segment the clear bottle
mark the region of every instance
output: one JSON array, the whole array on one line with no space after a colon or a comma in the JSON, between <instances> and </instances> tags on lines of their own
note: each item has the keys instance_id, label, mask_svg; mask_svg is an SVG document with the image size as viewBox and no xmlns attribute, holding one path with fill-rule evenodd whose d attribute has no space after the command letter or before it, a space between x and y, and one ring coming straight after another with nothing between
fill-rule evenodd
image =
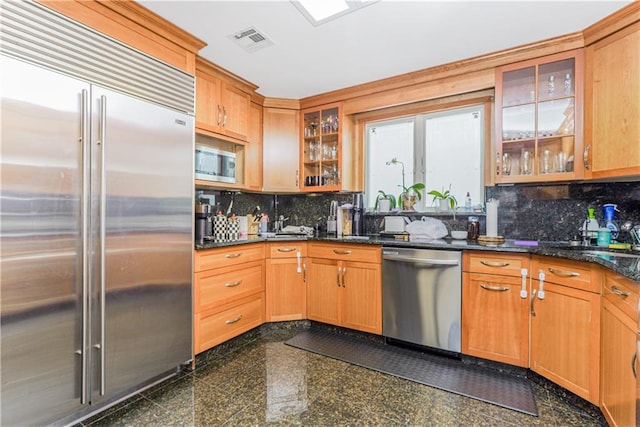
<instances>
[{"instance_id":1,"label":"clear bottle","mask_svg":"<svg viewBox=\"0 0 640 427\"><path fill-rule=\"evenodd\" d=\"M468 192L466 193L465 202L465 210L469 212L473 210L471 195L470 197L470 192Z\"/></svg>"},{"instance_id":2,"label":"clear bottle","mask_svg":"<svg viewBox=\"0 0 640 427\"><path fill-rule=\"evenodd\" d=\"M573 93L573 89L572 78L571 73L567 73L565 76L564 83L564 91L566 95L570 95Z\"/></svg>"},{"instance_id":3,"label":"clear bottle","mask_svg":"<svg viewBox=\"0 0 640 427\"><path fill-rule=\"evenodd\" d=\"M589 239L591 244L596 241L598 232L600 225L598 221L595 216L595 208L587 208L588 214L587 218L583 224L583 228L588 234Z\"/></svg>"},{"instance_id":4,"label":"clear bottle","mask_svg":"<svg viewBox=\"0 0 640 427\"><path fill-rule=\"evenodd\" d=\"M555 88L555 78L552 74L548 79L548 95L549 97L553 97L554 96Z\"/></svg>"}]
</instances>

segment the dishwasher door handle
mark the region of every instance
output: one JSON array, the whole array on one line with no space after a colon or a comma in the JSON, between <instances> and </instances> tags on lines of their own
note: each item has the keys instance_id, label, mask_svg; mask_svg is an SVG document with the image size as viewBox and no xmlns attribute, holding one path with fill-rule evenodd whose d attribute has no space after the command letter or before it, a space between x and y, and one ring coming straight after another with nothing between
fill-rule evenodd
<instances>
[{"instance_id":1,"label":"dishwasher door handle","mask_svg":"<svg viewBox=\"0 0 640 427\"><path fill-rule=\"evenodd\" d=\"M433 266L455 266L459 265L459 260L451 260L433 259L410 257L404 256L384 255L383 260L403 262Z\"/></svg>"}]
</instances>

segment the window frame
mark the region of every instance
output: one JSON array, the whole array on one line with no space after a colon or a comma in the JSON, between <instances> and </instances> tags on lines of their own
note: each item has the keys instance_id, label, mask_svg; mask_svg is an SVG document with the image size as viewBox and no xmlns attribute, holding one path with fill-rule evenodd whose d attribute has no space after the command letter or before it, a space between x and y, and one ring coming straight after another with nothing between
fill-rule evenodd
<instances>
[{"instance_id":1,"label":"window frame","mask_svg":"<svg viewBox=\"0 0 640 427\"><path fill-rule=\"evenodd\" d=\"M494 172L497 165L493 155L492 128L493 119L492 115L494 102L493 91L482 91L474 93L429 100L418 103L387 108L355 115L359 138L363 151L362 191L376 191L368 189L367 176L368 167L367 126L384 121L401 120L409 117L442 112L469 107L479 106L483 111L483 124L484 138L482 150L483 155L481 179L486 190L486 186L494 186L496 182ZM414 164L413 170L421 173L417 178L414 172L413 182L424 182L425 174L424 165ZM424 135L424 120L417 120L414 129L416 133L416 126L421 126ZM459 204L465 204L462 199ZM425 155L421 151L420 156Z\"/></svg>"}]
</instances>

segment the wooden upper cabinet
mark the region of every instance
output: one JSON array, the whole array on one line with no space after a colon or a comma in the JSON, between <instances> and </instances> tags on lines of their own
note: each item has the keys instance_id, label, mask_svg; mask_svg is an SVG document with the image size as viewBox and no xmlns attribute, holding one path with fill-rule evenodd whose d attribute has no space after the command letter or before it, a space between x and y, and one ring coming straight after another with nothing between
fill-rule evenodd
<instances>
[{"instance_id":1,"label":"wooden upper cabinet","mask_svg":"<svg viewBox=\"0 0 640 427\"><path fill-rule=\"evenodd\" d=\"M199 50L205 47L206 43L200 40L142 6L134 1L97 1L75 0L64 1L54 0L38 0L38 2L74 20L92 28L191 74L195 74L195 60Z\"/></svg>"},{"instance_id":2,"label":"wooden upper cabinet","mask_svg":"<svg viewBox=\"0 0 640 427\"><path fill-rule=\"evenodd\" d=\"M586 48L586 70L585 117L587 125L585 129L585 146L588 150L588 167L586 171L587 176L596 179L640 175L640 22L636 22L596 42Z\"/></svg>"},{"instance_id":3,"label":"wooden upper cabinet","mask_svg":"<svg viewBox=\"0 0 640 427\"><path fill-rule=\"evenodd\" d=\"M261 105L252 102L250 105L250 111L249 128L248 143L245 147L245 188L248 190L258 191L262 190L263 174L263 109Z\"/></svg>"},{"instance_id":4,"label":"wooden upper cabinet","mask_svg":"<svg viewBox=\"0 0 640 427\"><path fill-rule=\"evenodd\" d=\"M264 109L263 159L263 191L299 192L299 171L298 167L299 153L298 131L299 127L299 111L295 109L269 107Z\"/></svg>"},{"instance_id":5,"label":"wooden upper cabinet","mask_svg":"<svg viewBox=\"0 0 640 427\"><path fill-rule=\"evenodd\" d=\"M496 68L496 183L507 183L559 181L578 179L584 176L583 147L583 51L579 49Z\"/></svg>"},{"instance_id":6,"label":"wooden upper cabinet","mask_svg":"<svg viewBox=\"0 0 640 427\"><path fill-rule=\"evenodd\" d=\"M352 117L346 117L343 113L342 103L335 103L306 109L301 111L300 142L300 186L302 191L311 192L348 190L353 191L362 190L355 185L363 169L362 160L355 155L355 142L353 141L354 127Z\"/></svg>"},{"instance_id":7,"label":"wooden upper cabinet","mask_svg":"<svg viewBox=\"0 0 640 427\"><path fill-rule=\"evenodd\" d=\"M248 140L249 130L251 96L250 94L255 88L226 72L203 58L198 57L196 63L196 131L200 131L211 136L221 136L225 139L245 142Z\"/></svg>"}]
</instances>

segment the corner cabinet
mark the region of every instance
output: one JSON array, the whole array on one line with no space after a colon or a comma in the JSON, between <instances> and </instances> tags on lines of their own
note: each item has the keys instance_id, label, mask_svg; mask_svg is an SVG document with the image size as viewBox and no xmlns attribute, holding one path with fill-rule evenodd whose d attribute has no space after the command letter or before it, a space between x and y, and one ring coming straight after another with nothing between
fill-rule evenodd
<instances>
[{"instance_id":1,"label":"corner cabinet","mask_svg":"<svg viewBox=\"0 0 640 427\"><path fill-rule=\"evenodd\" d=\"M560 181L580 179L584 174L583 127L583 50L575 50L496 68L496 183L508 183Z\"/></svg>"},{"instance_id":2,"label":"corner cabinet","mask_svg":"<svg viewBox=\"0 0 640 427\"><path fill-rule=\"evenodd\" d=\"M298 167L299 153L298 135L299 121L299 110L285 108L267 107L264 110L264 118L263 125L264 129L263 142L263 191L272 192L299 192L299 171Z\"/></svg>"},{"instance_id":3,"label":"corner cabinet","mask_svg":"<svg viewBox=\"0 0 640 427\"><path fill-rule=\"evenodd\" d=\"M300 190L306 192L350 190L356 191L355 184L360 169L353 149L354 145L351 140L353 129L353 122L343 114L342 103L336 103L301 110L300 145ZM344 165L348 165L348 169Z\"/></svg>"},{"instance_id":4,"label":"corner cabinet","mask_svg":"<svg viewBox=\"0 0 640 427\"><path fill-rule=\"evenodd\" d=\"M600 329L600 296L602 284L602 272L597 264L533 255L531 266L532 274L531 317L530 368L535 372L594 404L599 405Z\"/></svg>"},{"instance_id":5,"label":"corner cabinet","mask_svg":"<svg viewBox=\"0 0 640 427\"><path fill-rule=\"evenodd\" d=\"M252 102L250 106L250 121L248 142L245 147L245 154L244 165L245 179L244 188L253 191L261 191L263 186L263 107L256 103Z\"/></svg>"},{"instance_id":6,"label":"corner cabinet","mask_svg":"<svg viewBox=\"0 0 640 427\"><path fill-rule=\"evenodd\" d=\"M637 334L638 330L638 284L611 271L606 271L603 289L603 298L601 328L601 408L605 418L611 426L636 426L637 413L636 400L638 393L636 378L639 367L637 350L640 339Z\"/></svg>"},{"instance_id":7,"label":"corner cabinet","mask_svg":"<svg viewBox=\"0 0 640 427\"><path fill-rule=\"evenodd\" d=\"M307 291L307 315L308 319L375 334L382 334L381 275L381 246L320 243L309 243L308 250L309 279Z\"/></svg>"},{"instance_id":8,"label":"corner cabinet","mask_svg":"<svg viewBox=\"0 0 640 427\"><path fill-rule=\"evenodd\" d=\"M307 242L278 242L276 243L266 243L266 249L266 322L273 322L306 319L306 302L307 268L306 262Z\"/></svg>"}]
</instances>

